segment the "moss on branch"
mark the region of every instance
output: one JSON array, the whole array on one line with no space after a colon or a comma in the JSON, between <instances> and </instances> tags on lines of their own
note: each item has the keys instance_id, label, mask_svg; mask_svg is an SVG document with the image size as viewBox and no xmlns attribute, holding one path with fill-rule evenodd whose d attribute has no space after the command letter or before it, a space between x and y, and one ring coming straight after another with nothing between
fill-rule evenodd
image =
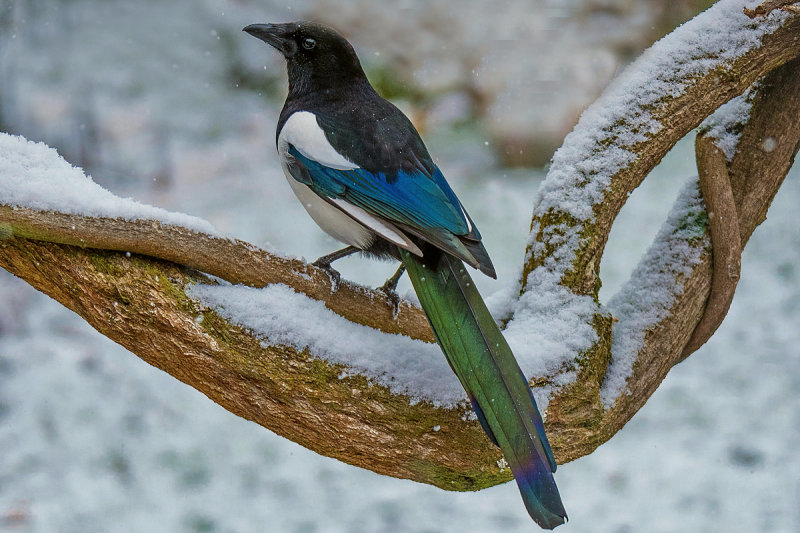
<instances>
[{"instance_id":1,"label":"moss on branch","mask_svg":"<svg viewBox=\"0 0 800 533\"><path fill-rule=\"evenodd\" d=\"M411 479L451 490L476 490L512 479L509 471L500 467L501 452L489 442L468 407L446 409L408 399L347 371L287 346L269 345L190 299L184 291L189 283L212 283L201 271L230 281L255 286L281 282L319 301L349 320L384 331L432 342L433 338L422 311L404 302L396 318L384 295L346 282L333 294L326 273L311 266L260 250L244 242L217 238L154 222L91 218L0 205L0 265L84 317L96 329L150 363L200 391L225 408L317 452L386 475ZM528 253L523 277L561 251L544 237L565 228L579 230L578 246L560 282L577 294L597 299L599 263L612 223L630 193L679 139L726 101L763 78L735 156L727 168L739 221L742 247L765 215L800 146L800 46L800 13L789 12L786 22L745 55L704 75L690 79L681 95L666 97L630 116L652 115L663 127L631 148L637 157L613 175L590 219L581 220L560 209L536 211L532 225L537 243ZM648 399L680 356L705 309L712 278L711 251L679 281L685 288L665 319L648 332L627 384L629 392L604 411L599 392L611 357L613 317L600 311L591 320L598 339L587 352L575 355L577 380L556 392L546 412L546 425L558 463L588 454L618 431ZM619 130L636 130L638 124L619 122L600 146L609 151ZM777 145L766 158L760 142L770 136ZM698 231L706 229L706 221L697 220Z\"/></svg>"}]
</instances>

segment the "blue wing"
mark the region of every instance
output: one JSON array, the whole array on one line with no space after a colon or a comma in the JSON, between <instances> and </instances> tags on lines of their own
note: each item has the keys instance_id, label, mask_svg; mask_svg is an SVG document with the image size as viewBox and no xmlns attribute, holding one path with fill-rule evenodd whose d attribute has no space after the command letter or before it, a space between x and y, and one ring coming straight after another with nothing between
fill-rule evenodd
<instances>
[{"instance_id":1,"label":"blue wing","mask_svg":"<svg viewBox=\"0 0 800 533\"><path fill-rule=\"evenodd\" d=\"M344 170L332 168L305 156L290 144L288 153L294 160L290 168L293 177L308 186L317 194L325 198L342 199L378 217L391 222L401 229L432 244L493 276L494 270L482 244L480 235L437 167L429 178L423 171L411 172L401 170L392 175L381 172L371 172L362 168Z\"/></svg>"}]
</instances>

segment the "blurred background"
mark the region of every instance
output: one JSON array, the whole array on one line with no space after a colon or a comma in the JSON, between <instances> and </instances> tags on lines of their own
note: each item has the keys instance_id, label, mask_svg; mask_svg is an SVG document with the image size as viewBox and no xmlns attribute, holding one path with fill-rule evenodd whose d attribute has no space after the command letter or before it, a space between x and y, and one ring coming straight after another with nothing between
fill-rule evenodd
<instances>
[{"instance_id":1,"label":"blurred background","mask_svg":"<svg viewBox=\"0 0 800 533\"><path fill-rule=\"evenodd\" d=\"M268 47L240 31L248 23L312 19L338 27L353 43L373 84L414 119L434 157L480 227L500 280L476 279L487 296L510 285L519 274L535 192L553 152L584 109L616 73L654 41L707 6L711 1L627 0L388 1L276 0L0 0L0 130L49 144L115 194L206 218L224 233L310 260L338 246L314 225L291 194L274 153L275 126L285 92L285 61ZM74 314L0 270L0 532L396 532L535 531L512 483L464 495L385 477L321 457L233 415L99 335ZM648 403L621 432L589 456L559 468L557 478L571 521L563 532L800 532L800 226L797 221L800 187L796 166L745 251L742 280L727 320L704 348L673 370ZM695 171L691 137L681 142L634 194L615 225L601 269L605 302L626 278L663 221L678 190ZM338 263L346 277L371 285L381 284L395 266L354 258Z\"/></svg>"}]
</instances>

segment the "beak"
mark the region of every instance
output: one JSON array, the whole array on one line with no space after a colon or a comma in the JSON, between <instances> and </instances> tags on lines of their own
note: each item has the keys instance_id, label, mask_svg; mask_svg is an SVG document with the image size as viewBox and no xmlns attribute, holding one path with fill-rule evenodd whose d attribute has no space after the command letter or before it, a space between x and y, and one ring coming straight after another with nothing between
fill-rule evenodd
<instances>
[{"instance_id":1,"label":"beak","mask_svg":"<svg viewBox=\"0 0 800 533\"><path fill-rule=\"evenodd\" d=\"M252 24L245 27L243 31L267 43L282 53L287 58L291 57L297 50L297 45L289 36L296 28L296 24L290 23L285 24Z\"/></svg>"}]
</instances>

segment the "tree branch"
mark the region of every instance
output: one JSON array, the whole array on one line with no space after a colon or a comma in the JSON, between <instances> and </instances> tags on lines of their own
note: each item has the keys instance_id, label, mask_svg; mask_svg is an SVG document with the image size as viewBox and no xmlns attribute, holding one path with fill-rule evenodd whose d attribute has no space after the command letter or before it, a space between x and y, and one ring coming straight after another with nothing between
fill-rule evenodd
<instances>
[{"instance_id":1,"label":"tree branch","mask_svg":"<svg viewBox=\"0 0 800 533\"><path fill-rule=\"evenodd\" d=\"M699 134L696 139L697 162L700 188L707 212L708 222L708 231L710 236L713 262L709 296L702 315L682 353L682 359L688 357L710 338L722 322L730 307L740 277L742 246L739 231L739 220L734 199L725 155L710 136Z\"/></svg>"},{"instance_id":2,"label":"tree branch","mask_svg":"<svg viewBox=\"0 0 800 533\"><path fill-rule=\"evenodd\" d=\"M353 375L340 365L333 365L287 346L269 345L187 297L185 291L190 283L214 283L200 273L175 264L140 256L11 237L0 242L0 265L84 317L93 327L148 362L197 389L228 410L319 453L387 475L425 482L450 490L473 490L511 479L511 474L497 466L503 454L489 443L477 421L465 420L472 411L465 406L446 409L398 395L360 375ZM42 220L53 214L41 213Z\"/></svg>"},{"instance_id":3,"label":"tree branch","mask_svg":"<svg viewBox=\"0 0 800 533\"><path fill-rule=\"evenodd\" d=\"M766 217L766 211L792 165L800 144L800 61L796 59L772 72L762 80L755 95L751 113L743 128L734 158L728 165L736 210L738 214L739 232L743 248L755 229ZM713 278L712 251L706 248L688 274L676 276L675 283L683 288L663 319L651 327L646 333L643 347L636 356L632 374L628 379L628 393L619 397L606 415L608 424L604 434L610 438L646 401L659 385L671 367L690 354L687 349L690 334L705 312ZM775 144L769 152L764 150L764 139L773 139ZM721 275L729 275L726 269Z\"/></svg>"},{"instance_id":4,"label":"tree branch","mask_svg":"<svg viewBox=\"0 0 800 533\"><path fill-rule=\"evenodd\" d=\"M691 243L679 235L664 235L659 250L682 243L699 254L698 264L668 265L666 256L654 255L643 261L644 274L669 273L669 285L678 294L670 294L668 301L651 303L664 309L639 309L631 316L615 316L612 342L612 322L598 300L600 259L614 219L632 191L674 145L716 109L751 86L756 80L776 70L800 56L795 40L800 31L800 16L777 12L749 23L744 16L727 18L746 32L769 20L783 20L775 30L765 32L759 46L714 66L689 66L673 57L683 38L694 47L693 34L707 29L686 24L647 52L589 108L554 157L548 177L542 185L532 221L532 232L522 279L522 293L549 290L545 282L554 276L577 296L592 297L598 308L591 322L598 340L575 359L575 364L562 370L579 374L574 383L556 392L547 410L555 447L572 459L591 452L618 431L646 401L680 357L704 311L711 280L710 255L699 251L706 222L688 210L686 225L701 224L699 235L690 232ZM785 139L796 134L790 124L798 114L774 104L754 105L752 117L768 116ZM791 158L777 159L771 154L770 161L758 159L764 166L756 171L773 195L791 165ZM655 287L633 279L616 298L619 305L638 306L636 300L647 301ZM661 317L642 331L634 322L646 311ZM742 224L751 225L758 215L736 202ZM743 136L740 152L751 158L764 151L745 143ZM781 75L782 91L794 95L793 82ZM765 212L771 196L752 200ZM563 443L558 437L570 427L579 428ZM722 6L716 5L695 20L706 17ZM687 51L695 58L702 53ZM633 347L634 353L623 353Z\"/></svg>"},{"instance_id":5,"label":"tree branch","mask_svg":"<svg viewBox=\"0 0 800 533\"><path fill-rule=\"evenodd\" d=\"M274 283L286 284L314 299L323 301L328 308L349 320L389 333L398 333L428 342L435 342L423 311L406 301L401 301L396 318L393 314L395 305L383 292L369 289L344 280L336 292L332 291L331 280L325 271L296 259L291 259L262 250L244 241L216 237L178 226L166 225L154 220L141 220L129 221L41 211L0 205L0 223L6 226L6 231L21 237L88 248L129 252L161 259L194 268L233 283L261 287Z\"/></svg>"},{"instance_id":6,"label":"tree branch","mask_svg":"<svg viewBox=\"0 0 800 533\"><path fill-rule=\"evenodd\" d=\"M225 408L320 453L387 475L412 479L452 490L475 490L511 479L511 473L501 467L499 450L490 444L466 405L448 408L413 401L346 369L287 346L269 344L186 297L189 283L214 283L191 267L236 283L258 286L280 282L325 303L328 308L354 322L424 340L432 339L422 311L405 303L394 321L390 304L381 293L346 283L332 295L327 274L300 262L261 251L243 242L220 239L153 222L97 219L0 205L0 265L80 314L94 327L150 363L198 389ZM681 90L643 103L635 100L589 146L578 142L587 129L584 120L566 140L561 153L578 150L582 165L569 180L553 184L553 171L543 187L533 221L534 235L524 268L523 296L541 289L534 272L555 271L560 284L578 296L595 300L598 310L590 321L598 337L563 373L574 372L577 379L557 390L548 405L546 423L557 460L562 463L589 453L619 430L647 400L682 354L705 310L719 304L707 302L712 284L712 257L703 216L693 206L677 205L690 231L672 225L662 238L690 249L685 264L662 264L665 258L651 254L645 261L675 288L656 322L640 330L623 314L613 329L611 315L597 303L599 261L613 220L630 193L671 147L715 109L762 77L734 157L727 165L742 247L758 224L791 165L800 143L800 51L795 40L800 31L800 14L779 11L752 22L768 28L759 44L741 55L721 61L703 74L679 63L670 74ZM620 362L619 344L638 335L642 339L625 380L627 395L602 396ZM608 154L624 155L624 163L602 180L591 164ZM585 191L600 191L589 196L588 215L582 218L565 206ZM720 257L735 256L731 237L712 237ZM713 154L698 156L708 169L721 171L720 162ZM533 384L554 386L556 376L536 376ZM631 293L648 288L640 277L628 283ZM645 91L654 80L645 80L633 89ZM587 115L604 111L602 98ZM677 31L675 39L688 38L686 27ZM706 56L691 59L700 63L718 59ZM565 207L548 201L556 197Z\"/></svg>"}]
</instances>

